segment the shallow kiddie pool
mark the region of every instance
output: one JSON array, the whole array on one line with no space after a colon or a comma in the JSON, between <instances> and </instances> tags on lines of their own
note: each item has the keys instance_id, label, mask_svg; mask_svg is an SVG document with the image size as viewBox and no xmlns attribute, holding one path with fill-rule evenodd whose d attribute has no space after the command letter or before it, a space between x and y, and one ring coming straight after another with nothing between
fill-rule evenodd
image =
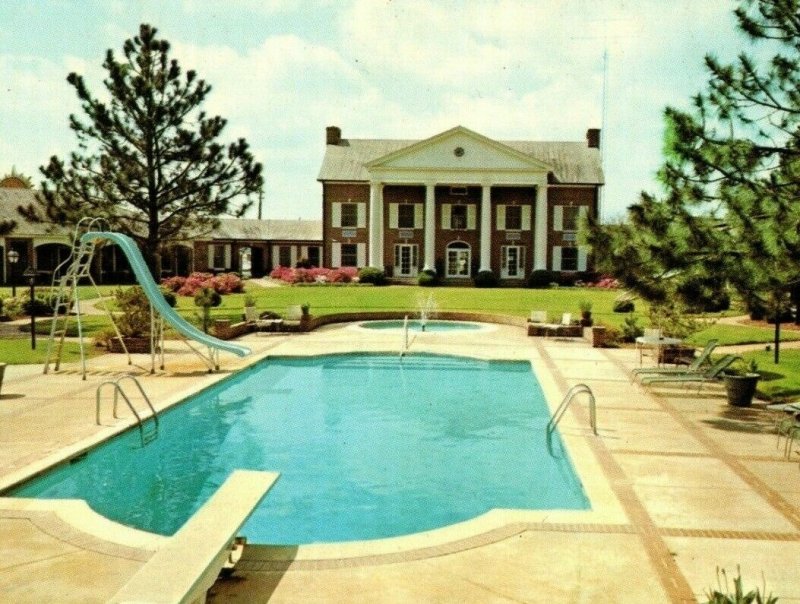
<instances>
[{"instance_id":1,"label":"shallow kiddie pool","mask_svg":"<svg viewBox=\"0 0 800 604\"><path fill-rule=\"evenodd\" d=\"M12 491L12 497L84 498L95 511L127 525L162 534L173 534L237 468L280 471L281 478L241 530L251 543L296 544L374 539L414 533L470 519L494 508L549 509L588 509L588 501L566 454L556 437L557 455L548 454L544 430L550 414L529 362L483 361L449 356L348 354L300 358L270 358L193 396L190 400L162 414L159 439L142 448L138 430L131 430L95 449L79 461L62 466Z\"/></svg>"},{"instance_id":2,"label":"shallow kiddie pool","mask_svg":"<svg viewBox=\"0 0 800 604\"><path fill-rule=\"evenodd\" d=\"M407 322L409 331L422 332L420 331L433 332L479 331L486 327L478 323L462 321L438 320L431 320L423 321L414 319ZM367 321L357 324L362 328L374 330L387 330L404 329L405 325L405 320L375 320L373 321Z\"/></svg>"}]
</instances>

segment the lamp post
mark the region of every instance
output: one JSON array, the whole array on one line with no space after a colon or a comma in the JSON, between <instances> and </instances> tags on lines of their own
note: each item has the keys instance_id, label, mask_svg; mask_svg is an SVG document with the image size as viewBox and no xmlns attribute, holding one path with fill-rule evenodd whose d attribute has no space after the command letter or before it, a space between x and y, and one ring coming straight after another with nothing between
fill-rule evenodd
<instances>
[{"instance_id":1,"label":"lamp post","mask_svg":"<svg viewBox=\"0 0 800 604\"><path fill-rule=\"evenodd\" d=\"M18 261L19 261L20 255L16 250L10 249L7 254L7 259L10 266L10 279L12 286L12 297L16 297L16 291L15 268Z\"/></svg>"},{"instance_id":2,"label":"lamp post","mask_svg":"<svg viewBox=\"0 0 800 604\"><path fill-rule=\"evenodd\" d=\"M35 299L35 287L36 271L30 266L24 271L23 276L29 279L30 293L30 306L29 308L30 318L31 346L32 350L36 350L36 342L35 319L36 310Z\"/></svg>"}]
</instances>

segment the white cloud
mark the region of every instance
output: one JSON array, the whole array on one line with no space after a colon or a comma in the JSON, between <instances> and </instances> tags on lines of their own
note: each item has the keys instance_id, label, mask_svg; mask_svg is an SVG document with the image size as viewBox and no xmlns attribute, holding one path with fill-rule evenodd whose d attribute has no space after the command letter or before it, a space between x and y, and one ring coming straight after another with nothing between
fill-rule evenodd
<instances>
[{"instance_id":1,"label":"white cloud","mask_svg":"<svg viewBox=\"0 0 800 604\"><path fill-rule=\"evenodd\" d=\"M324 150L324 126L339 125L348 137L424 138L461 123L490 137L505 139L582 140L588 127L600 126L604 49L609 53L606 155L608 204L621 208L635 200L640 188L652 188L652 174L660 163L662 112L666 104L682 105L705 83L701 56L711 50L730 51L732 22L728 1L650 0L448 0L397 2L369 0L302 2L287 0L225 2L185 0L171 4L171 18L163 18L163 4L150 2L107 4L90 26L90 15L81 16L81 27L94 33L83 55L47 57L47 45L32 46L31 56L0 56L0 81L15 83L4 95L0 115L0 151L22 170L36 169L51 152L66 156L76 143L67 126L67 114L77 108L74 92L63 79L70 70L83 73L93 94L102 93L102 61L107 47L120 56L122 41L135 35L139 22L152 22L169 41L183 69L193 69L213 87L204 108L229 120L224 138L246 137L266 169L267 216L319 216L320 189L315 180ZM259 27L247 28L247 20L258 20Z\"/></svg>"}]
</instances>

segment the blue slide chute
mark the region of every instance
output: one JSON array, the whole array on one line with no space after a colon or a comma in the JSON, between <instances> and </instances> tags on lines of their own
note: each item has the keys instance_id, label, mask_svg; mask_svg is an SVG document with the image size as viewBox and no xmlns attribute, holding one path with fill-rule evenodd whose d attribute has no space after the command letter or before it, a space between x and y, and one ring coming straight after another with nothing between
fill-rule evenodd
<instances>
[{"instance_id":1,"label":"blue slide chute","mask_svg":"<svg viewBox=\"0 0 800 604\"><path fill-rule=\"evenodd\" d=\"M114 232L91 231L81 235L81 241L108 240L118 245L127 258L139 284L142 288L154 310L159 313L168 324L183 336L214 349L232 353L240 357L246 356L252 352L249 348L218 339L205 333L187 321L174 310L166 301L158 285L153 278L136 243L125 234Z\"/></svg>"}]
</instances>

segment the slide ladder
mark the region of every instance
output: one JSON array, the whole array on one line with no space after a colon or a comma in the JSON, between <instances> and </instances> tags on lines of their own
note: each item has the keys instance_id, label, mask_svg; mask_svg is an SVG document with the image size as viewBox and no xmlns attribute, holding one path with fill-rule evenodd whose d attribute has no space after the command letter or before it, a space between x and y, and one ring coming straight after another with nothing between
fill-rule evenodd
<instances>
[{"instance_id":1,"label":"slide ladder","mask_svg":"<svg viewBox=\"0 0 800 604\"><path fill-rule=\"evenodd\" d=\"M80 303L77 289L81 280L87 280L94 286L97 297L102 296L90 272L96 244L81 239L83 232L87 232L101 225L103 219L85 218L79 221L74 234L70 255L54 271L51 286L51 294L55 293L56 298L44 365L44 373L48 374L51 363L55 371L59 370L72 312L74 312L80 346L80 354L82 377L86 380L86 361L83 345L83 329ZM131 358L110 312L107 312L113 327L122 345L129 364L131 364Z\"/></svg>"},{"instance_id":2,"label":"slide ladder","mask_svg":"<svg viewBox=\"0 0 800 604\"><path fill-rule=\"evenodd\" d=\"M150 333L151 373L155 373L156 351L160 349L161 365L163 370L164 340L164 322L185 339L184 343L207 364L209 372L219 369L219 351L229 352L241 357L251 353L249 348L213 337L188 322L168 304L154 279L136 243L127 235L102 229L102 219L83 219L77 225L71 256L56 269L56 276L62 269L66 271L62 277L54 276L54 289L58 282L57 307L54 314L44 373L48 372L51 361L55 358L55 369L58 369L63 351L63 342L66 335L70 308L75 309L80 345L82 376L86 380L86 369L80 308L77 293L78 282L82 279L88 279L100 294L90 272L94 251L98 242L109 242L116 245L124 253L139 284L146 296L150 305L151 325ZM124 342L111 313L107 311L118 338L124 348ZM191 340L207 348L205 353L192 345ZM125 347L129 365L132 358Z\"/></svg>"}]
</instances>

